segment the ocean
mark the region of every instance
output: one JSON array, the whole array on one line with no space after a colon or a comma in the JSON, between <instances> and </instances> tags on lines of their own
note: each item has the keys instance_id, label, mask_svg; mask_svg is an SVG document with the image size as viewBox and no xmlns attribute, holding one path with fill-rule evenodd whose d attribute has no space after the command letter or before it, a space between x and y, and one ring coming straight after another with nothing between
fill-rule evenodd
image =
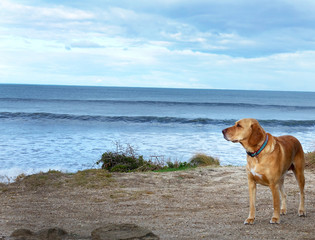
<instances>
[{"instance_id":1,"label":"ocean","mask_svg":"<svg viewBox=\"0 0 315 240\"><path fill-rule=\"evenodd\" d=\"M241 118L257 118L265 130L276 136L288 134L293 135L301 141L305 152L315 150L315 92L306 92L219 90L140 88L116 87L96 87L0 84L0 180L4 181L13 178L22 173L29 174L52 169L68 172L98 167L95 163L105 151L114 150L117 142L123 145L129 144L133 146L139 155L143 155L145 159L149 159L153 156L159 156L166 161L188 161L195 153L204 153L219 159L222 165L246 165L246 153L240 144L228 142L223 138L221 131Z\"/></svg>"}]
</instances>

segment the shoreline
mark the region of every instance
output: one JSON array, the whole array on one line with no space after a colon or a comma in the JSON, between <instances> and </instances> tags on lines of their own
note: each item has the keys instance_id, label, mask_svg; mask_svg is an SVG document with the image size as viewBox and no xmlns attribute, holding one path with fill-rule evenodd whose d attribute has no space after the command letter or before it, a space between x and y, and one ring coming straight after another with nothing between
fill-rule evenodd
<instances>
[{"instance_id":1,"label":"shoreline","mask_svg":"<svg viewBox=\"0 0 315 240\"><path fill-rule=\"evenodd\" d=\"M248 198L247 179L245 167L222 166L224 167L204 167L183 171L158 173L154 172L110 173L104 171L94 170L83 171L79 174L65 174L55 171L45 174L26 177L8 185L0 184L0 222L1 236L9 236L15 229L26 228L32 231L38 231L44 228L59 227L72 234L76 234L88 238L92 230L107 224L133 223L146 228L163 239L267 239L274 238L311 239L315 234L313 224L315 220L315 171L311 169L305 170L306 184L306 205L307 217L301 218L297 216L298 200L298 187L293 175L290 171L285 178L285 187L287 195L288 215L282 216L280 225L270 225L269 221L272 214L272 200L269 188L258 185L256 206L257 210L256 221L253 226L245 226L243 222L248 214Z\"/></svg>"}]
</instances>

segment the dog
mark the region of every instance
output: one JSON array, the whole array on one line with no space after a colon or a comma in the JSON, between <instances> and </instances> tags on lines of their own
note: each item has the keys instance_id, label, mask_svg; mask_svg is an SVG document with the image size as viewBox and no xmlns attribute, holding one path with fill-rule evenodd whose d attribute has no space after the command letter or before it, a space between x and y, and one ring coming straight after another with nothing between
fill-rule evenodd
<instances>
[{"instance_id":1,"label":"dog","mask_svg":"<svg viewBox=\"0 0 315 240\"><path fill-rule=\"evenodd\" d=\"M298 212L298 216L306 216L305 206L304 205L305 199L304 188L305 184L304 169L305 163L304 156L304 152L300 143L295 137L289 135L277 137L265 132L256 119L247 118L237 121L234 126L222 130L223 135L226 140L234 142L239 142L245 149L247 153L247 164L246 169L248 178L248 182L250 205L249 215L243 224L254 224L255 216L256 186L257 183L267 186L272 190L274 212L270 222L271 224L280 223L280 215L285 215L287 211L286 204L286 195L284 189L284 178L288 170L292 170L298 183L300 191L300 200ZM280 200L281 193L281 202Z\"/></svg>"}]
</instances>

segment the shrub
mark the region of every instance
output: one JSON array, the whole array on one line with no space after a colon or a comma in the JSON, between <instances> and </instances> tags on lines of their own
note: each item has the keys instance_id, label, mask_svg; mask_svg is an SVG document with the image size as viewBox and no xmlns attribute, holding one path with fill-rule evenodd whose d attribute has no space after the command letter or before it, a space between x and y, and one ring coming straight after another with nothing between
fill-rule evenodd
<instances>
[{"instance_id":1,"label":"shrub","mask_svg":"<svg viewBox=\"0 0 315 240\"><path fill-rule=\"evenodd\" d=\"M108 170L112 172L126 172L135 170L142 171L147 171L160 169L162 166L157 165L149 161L144 160L142 155L137 154L132 146L128 144L125 147L118 143L116 143L116 151L112 152L113 151L108 151L102 154L102 156L100 160L95 163L97 164L101 164L101 168Z\"/></svg>"},{"instance_id":2,"label":"shrub","mask_svg":"<svg viewBox=\"0 0 315 240\"><path fill-rule=\"evenodd\" d=\"M168 168L175 168L176 167L175 163L174 163L170 161L166 162Z\"/></svg>"},{"instance_id":3,"label":"shrub","mask_svg":"<svg viewBox=\"0 0 315 240\"><path fill-rule=\"evenodd\" d=\"M199 153L197 154L196 154L191 158L189 163L193 166L197 167L198 166L207 166L214 165L219 166L220 164L219 160L205 154Z\"/></svg>"},{"instance_id":4,"label":"shrub","mask_svg":"<svg viewBox=\"0 0 315 240\"><path fill-rule=\"evenodd\" d=\"M130 144L123 146L120 143L116 142L116 150L103 153L101 159L96 162L97 165L101 164L101 168L113 172L118 172L141 171L148 171L165 170L169 171L178 170L182 170L199 166L220 165L219 160L211 157L204 154L197 154L188 162L171 161L170 159L166 162L158 160L158 157L156 162L144 160L142 155L138 155Z\"/></svg>"}]
</instances>

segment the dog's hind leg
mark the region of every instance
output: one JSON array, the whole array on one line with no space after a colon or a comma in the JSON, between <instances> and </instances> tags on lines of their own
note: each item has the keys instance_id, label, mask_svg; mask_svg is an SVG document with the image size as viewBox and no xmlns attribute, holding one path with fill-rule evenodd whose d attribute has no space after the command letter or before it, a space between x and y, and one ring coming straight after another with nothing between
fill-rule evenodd
<instances>
[{"instance_id":1,"label":"dog's hind leg","mask_svg":"<svg viewBox=\"0 0 315 240\"><path fill-rule=\"evenodd\" d=\"M284 177L280 180L279 185L279 186L281 197L281 206L280 213L281 215L285 215L287 213L286 202L286 198L287 196L284 189Z\"/></svg>"},{"instance_id":2,"label":"dog's hind leg","mask_svg":"<svg viewBox=\"0 0 315 240\"><path fill-rule=\"evenodd\" d=\"M304 194L305 179L303 171L299 171L295 169L293 171L295 175L297 181L300 189L300 201L299 208L298 212L299 216L306 216L305 205L305 192Z\"/></svg>"},{"instance_id":3,"label":"dog's hind leg","mask_svg":"<svg viewBox=\"0 0 315 240\"><path fill-rule=\"evenodd\" d=\"M294 166L292 169L293 172L298 183L300 190L300 202L298 211L298 215L301 216L306 216L305 205L305 196L304 189L305 185L304 168L305 161L304 158L304 152L300 150L299 154L296 155L294 161Z\"/></svg>"}]
</instances>

